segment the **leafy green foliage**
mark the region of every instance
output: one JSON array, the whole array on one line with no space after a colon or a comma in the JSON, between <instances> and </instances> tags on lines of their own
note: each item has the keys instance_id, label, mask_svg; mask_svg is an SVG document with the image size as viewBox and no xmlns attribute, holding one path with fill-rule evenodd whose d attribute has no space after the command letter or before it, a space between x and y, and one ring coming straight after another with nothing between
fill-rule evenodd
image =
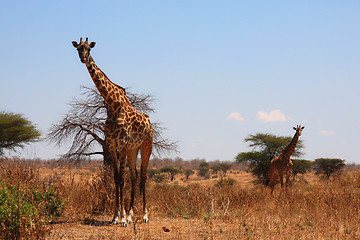
<instances>
[{"instance_id":1,"label":"leafy green foliage","mask_svg":"<svg viewBox=\"0 0 360 240\"><path fill-rule=\"evenodd\" d=\"M209 168L210 164L208 162L204 161L200 163L199 168Z\"/></svg>"},{"instance_id":2,"label":"leafy green foliage","mask_svg":"<svg viewBox=\"0 0 360 240\"><path fill-rule=\"evenodd\" d=\"M163 182L166 178L167 177L166 174L157 174L153 176L153 181L157 183L159 183Z\"/></svg>"},{"instance_id":3,"label":"leafy green foliage","mask_svg":"<svg viewBox=\"0 0 360 240\"><path fill-rule=\"evenodd\" d=\"M40 181L38 171L27 165L22 161L16 161L0 159L0 239L16 239L20 238L27 239L43 239L48 231L44 224L44 220L53 220L60 216L64 207L65 203L60 190L56 184Z\"/></svg>"},{"instance_id":4,"label":"leafy green foliage","mask_svg":"<svg viewBox=\"0 0 360 240\"><path fill-rule=\"evenodd\" d=\"M203 167L199 167L198 170L198 176L205 177L207 180L210 176L209 174L208 171L209 173L209 168Z\"/></svg>"},{"instance_id":5,"label":"leafy green foliage","mask_svg":"<svg viewBox=\"0 0 360 240\"><path fill-rule=\"evenodd\" d=\"M44 237L47 231L43 223L43 219L51 219L59 217L60 213L64 206L64 203L61 197L53 188L49 187L43 190L35 189L25 189L15 186L2 184L0 188L0 233L1 239L14 239L20 236L40 238Z\"/></svg>"},{"instance_id":6,"label":"leafy green foliage","mask_svg":"<svg viewBox=\"0 0 360 240\"><path fill-rule=\"evenodd\" d=\"M235 179L231 178L221 178L216 184L215 186L219 187L228 186L233 186L235 182Z\"/></svg>"},{"instance_id":7,"label":"leafy green foliage","mask_svg":"<svg viewBox=\"0 0 360 240\"><path fill-rule=\"evenodd\" d=\"M214 165L211 167L212 172L217 176L218 172L222 170L222 168L220 164L219 163Z\"/></svg>"},{"instance_id":8,"label":"leafy green foliage","mask_svg":"<svg viewBox=\"0 0 360 240\"><path fill-rule=\"evenodd\" d=\"M214 174L217 175L218 172L220 171L224 172L223 173L225 177L227 172L232 166L232 164L228 163L216 163L218 164L214 164L211 168Z\"/></svg>"},{"instance_id":9,"label":"leafy green foliage","mask_svg":"<svg viewBox=\"0 0 360 240\"><path fill-rule=\"evenodd\" d=\"M334 158L320 158L315 160L315 173L318 174L322 174L326 176L329 179L331 175L338 172L344 167L345 167L345 160Z\"/></svg>"},{"instance_id":10,"label":"leafy green foliage","mask_svg":"<svg viewBox=\"0 0 360 240\"><path fill-rule=\"evenodd\" d=\"M311 171L314 167L314 163L313 161L305 160L294 159L292 160L293 164L293 168L292 169L294 177L298 174L305 174L307 172Z\"/></svg>"},{"instance_id":11,"label":"leafy green foliage","mask_svg":"<svg viewBox=\"0 0 360 240\"><path fill-rule=\"evenodd\" d=\"M0 114L0 155L2 155L4 149L13 150L18 147L22 148L26 144L38 141L41 134L31 122L24 118L21 114L9 113L2 111Z\"/></svg>"},{"instance_id":12,"label":"leafy green foliage","mask_svg":"<svg viewBox=\"0 0 360 240\"><path fill-rule=\"evenodd\" d=\"M185 171L186 181L190 178L189 177L195 173L194 171L190 169L186 169Z\"/></svg>"},{"instance_id":13,"label":"leafy green foliage","mask_svg":"<svg viewBox=\"0 0 360 240\"><path fill-rule=\"evenodd\" d=\"M160 170L156 169L147 169L147 175L149 179L152 179L156 174L160 174L161 173Z\"/></svg>"},{"instance_id":14,"label":"leafy green foliage","mask_svg":"<svg viewBox=\"0 0 360 240\"><path fill-rule=\"evenodd\" d=\"M30 202L26 201L26 197L24 192L19 190L12 186L7 187L3 185L0 190L0 233L1 239L15 239L19 236L22 231L28 234L32 234L36 227L41 224L39 220L39 214L36 208Z\"/></svg>"}]
</instances>

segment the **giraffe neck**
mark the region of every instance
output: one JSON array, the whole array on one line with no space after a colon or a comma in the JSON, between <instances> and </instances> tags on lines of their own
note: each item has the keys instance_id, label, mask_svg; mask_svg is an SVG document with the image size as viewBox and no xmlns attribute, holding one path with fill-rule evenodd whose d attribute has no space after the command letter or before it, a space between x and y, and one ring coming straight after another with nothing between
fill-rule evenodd
<instances>
[{"instance_id":1,"label":"giraffe neck","mask_svg":"<svg viewBox=\"0 0 360 240\"><path fill-rule=\"evenodd\" d=\"M118 112L122 110L126 105L130 105L129 101L125 94L125 90L119 86L110 81L103 71L96 65L93 59L90 54L89 59L90 60L85 63L89 73L95 85L104 99L108 106L112 112Z\"/></svg>"},{"instance_id":2,"label":"giraffe neck","mask_svg":"<svg viewBox=\"0 0 360 240\"><path fill-rule=\"evenodd\" d=\"M290 157L294 151L296 147L298 141L299 135L297 131L294 136L288 146L282 151L282 155L286 158L290 158Z\"/></svg>"}]
</instances>

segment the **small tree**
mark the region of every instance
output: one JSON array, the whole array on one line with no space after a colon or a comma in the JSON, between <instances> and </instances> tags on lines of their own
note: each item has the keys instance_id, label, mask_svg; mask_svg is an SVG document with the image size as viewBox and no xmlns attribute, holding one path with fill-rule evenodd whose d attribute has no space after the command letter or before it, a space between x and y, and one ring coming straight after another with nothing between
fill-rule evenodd
<instances>
[{"instance_id":1,"label":"small tree","mask_svg":"<svg viewBox=\"0 0 360 240\"><path fill-rule=\"evenodd\" d=\"M160 171L160 172L167 173L169 176L171 180L171 181L175 180L175 175L181 173L182 173L182 171L176 168L172 167L163 167L165 168L161 168Z\"/></svg>"},{"instance_id":2,"label":"small tree","mask_svg":"<svg viewBox=\"0 0 360 240\"><path fill-rule=\"evenodd\" d=\"M219 171L223 170L222 169L222 165L221 167L220 163L218 163L214 165L211 167L213 173L217 176Z\"/></svg>"},{"instance_id":3,"label":"small tree","mask_svg":"<svg viewBox=\"0 0 360 240\"><path fill-rule=\"evenodd\" d=\"M209 173L209 168L203 167L199 167L198 170L198 176L199 176L203 177L208 178L210 177L208 171Z\"/></svg>"},{"instance_id":4,"label":"small tree","mask_svg":"<svg viewBox=\"0 0 360 240\"><path fill-rule=\"evenodd\" d=\"M227 171L231 169L232 165L233 164L225 163L219 163L220 166L222 171L223 171L224 176L226 176Z\"/></svg>"},{"instance_id":5,"label":"small tree","mask_svg":"<svg viewBox=\"0 0 360 240\"><path fill-rule=\"evenodd\" d=\"M157 174L161 173L160 170L156 169L147 169L147 175L149 179L151 179Z\"/></svg>"},{"instance_id":6,"label":"small tree","mask_svg":"<svg viewBox=\"0 0 360 240\"><path fill-rule=\"evenodd\" d=\"M27 144L39 141L40 137L40 133L32 123L20 114L11 113L2 111L0 113L0 155L4 155L4 149L14 150L17 148L23 148L25 144Z\"/></svg>"},{"instance_id":7,"label":"small tree","mask_svg":"<svg viewBox=\"0 0 360 240\"><path fill-rule=\"evenodd\" d=\"M292 160L293 164L292 170L293 172L294 178L299 174L304 174L312 170L314 166L314 162L307 160L298 160L294 159Z\"/></svg>"},{"instance_id":8,"label":"small tree","mask_svg":"<svg viewBox=\"0 0 360 240\"><path fill-rule=\"evenodd\" d=\"M209 168L209 166L210 166L208 162L204 161L200 163L199 167L202 168Z\"/></svg>"},{"instance_id":9,"label":"small tree","mask_svg":"<svg viewBox=\"0 0 360 240\"><path fill-rule=\"evenodd\" d=\"M344 167L345 167L345 160L334 158L319 158L315 160L315 173L318 174L323 174L329 179L331 175L338 172Z\"/></svg>"},{"instance_id":10,"label":"small tree","mask_svg":"<svg viewBox=\"0 0 360 240\"><path fill-rule=\"evenodd\" d=\"M192 176L194 173L194 171L190 169L186 169L185 172L186 180L187 182L191 174Z\"/></svg>"}]
</instances>

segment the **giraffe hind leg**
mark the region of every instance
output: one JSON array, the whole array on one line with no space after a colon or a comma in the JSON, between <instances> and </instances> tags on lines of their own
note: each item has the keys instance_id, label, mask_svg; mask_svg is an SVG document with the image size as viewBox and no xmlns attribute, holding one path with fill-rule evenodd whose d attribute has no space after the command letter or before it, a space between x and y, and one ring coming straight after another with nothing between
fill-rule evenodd
<instances>
[{"instance_id":1,"label":"giraffe hind leg","mask_svg":"<svg viewBox=\"0 0 360 240\"><path fill-rule=\"evenodd\" d=\"M120 191L119 193L120 187L120 177L118 157L116 149L116 141L110 138L107 138L106 142L110 155L112 164L114 181L115 189L115 202L114 215L112 220L112 224L118 224L119 222L120 208L119 210L120 204Z\"/></svg>"},{"instance_id":2,"label":"giraffe hind leg","mask_svg":"<svg viewBox=\"0 0 360 240\"><path fill-rule=\"evenodd\" d=\"M272 194L277 180L278 179L278 175L270 166L269 177L269 181L270 179L269 185L271 189L271 192Z\"/></svg>"},{"instance_id":3,"label":"giraffe hind leg","mask_svg":"<svg viewBox=\"0 0 360 240\"><path fill-rule=\"evenodd\" d=\"M143 196L143 221L146 223L150 222L149 221L147 208L146 210L146 181L147 177L146 173L150 156L152 151L152 147L153 141L152 143L152 138L150 138L142 144L141 149L141 161L142 159L141 168L141 185L140 190Z\"/></svg>"},{"instance_id":4,"label":"giraffe hind leg","mask_svg":"<svg viewBox=\"0 0 360 240\"><path fill-rule=\"evenodd\" d=\"M125 145L117 145L121 147L118 147L118 152L119 166L119 176L118 180L120 183L120 216L121 218L120 223L122 227L127 227L126 214L124 203L124 194L123 196L124 190L124 178L126 159L126 151L124 147L122 147L123 146Z\"/></svg>"},{"instance_id":5,"label":"giraffe hind leg","mask_svg":"<svg viewBox=\"0 0 360 240\"><path fill-rule=\"evenodd\" d=\"M135 148L137 149L132 149L128 150L127 155L127 159L128 165L130 172L131 182L132 186L131 191L131 197L130 206L127 218L127 222L129 225L132 221L133 215L133 210L135 195L137 183L137 179L136 164L139 148Z\"/></svg>"},{"instance_id":6,"label":"giraffe hind leg","mask_svg":"<svg viewBox=\"0 0 360 240\"><path fill-rule=\"evenodd\" d=\"M292 167L291 167L287 170L286 175L286 186L288 186L290 177L291 177L292 173Z\"/></svg>"}]
</instances>

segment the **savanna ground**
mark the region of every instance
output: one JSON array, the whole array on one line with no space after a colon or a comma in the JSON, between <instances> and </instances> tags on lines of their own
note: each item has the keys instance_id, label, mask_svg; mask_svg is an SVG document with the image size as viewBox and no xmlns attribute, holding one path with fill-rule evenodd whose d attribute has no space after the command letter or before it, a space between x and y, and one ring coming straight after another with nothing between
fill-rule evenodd
<instances>
[{"instance_id":1,"label":"savanna ground","mask_svg":"<svg viewBox=\"0 0 360 240\"><path fill-rule=\"evenodd\" d=\"M113 193L111 177L102 168L99 162L82 165L64 164L58 165L52 161L44 163L38 162L32 162L30 167L35 170L40 182L50 182L61 194L66 203L60 217L46 223L47 234L45 239L204 239L360 239L360 171L347 171L332 177L328 180L322 179L312 173L308 173L294 180L289 188L283 190L277 185L273 197L270 193L270 189L255 183L252 175L244 171L234 170L229 171L225 176L212 177L206 180L192 174L187 182L185 176L177 175L174 182L166 181L158 184L150 180L147 186L148 206L150 222L146 224L142 222L142 200L137 195L134 222L125 228L110 224L113 208ZM127 189L126 202L129 197L129 189Z\"/></svg>"}]
</instances>

